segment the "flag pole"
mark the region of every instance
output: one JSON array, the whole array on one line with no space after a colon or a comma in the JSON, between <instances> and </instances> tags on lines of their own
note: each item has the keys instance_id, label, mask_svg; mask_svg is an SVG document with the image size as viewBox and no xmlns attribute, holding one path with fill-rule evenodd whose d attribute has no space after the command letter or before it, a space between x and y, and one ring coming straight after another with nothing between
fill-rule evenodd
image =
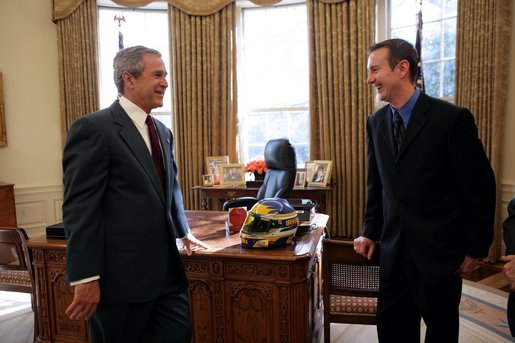
<instances>
[{"instance_id":1,"label":"flag pole","mask_svg":"<svg viewBox=\"0 0 515 343\"><path fill-rule=\"evenodd\" d=\"M417 28L415 48L419 56L418 70L417 75L416 82L416 86L424 93L425 86L423 73L422 54L422 33L423 29L422 10L422 0L420 0L420 6L419 11L417 14Z\"/></svg>"}]
</instances>

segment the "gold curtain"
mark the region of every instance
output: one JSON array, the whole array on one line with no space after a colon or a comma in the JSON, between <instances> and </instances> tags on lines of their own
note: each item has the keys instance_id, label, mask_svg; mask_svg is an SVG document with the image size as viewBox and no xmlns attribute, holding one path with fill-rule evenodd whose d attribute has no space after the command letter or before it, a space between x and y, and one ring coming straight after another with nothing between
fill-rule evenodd
<instances>
[{"instance_id":1,"label":"gold curtain","mask_svg":"<svg viewBox=\"0 0 515 343\"><path fill-rule=\"evenodd\" d=\"M355 237L360 235L364 212L366 179L366 146L365 131L366 117L373 112L373 91L366 83L367 75L367 49L374 41L374 0L308 0L309 39L310 49L310 90L311 148L310 155L312 159L330 160L334 162L332 177L334 186L329 198L327 209L330 218L330 232L332 236L347 237Z\"/></svg>"},{"instance_id":2,"label":"gold curtain","mask_svg":"<svg viewBox=\"0 0 515 343\"><path fill-rule=\"evenodd\" d=\"M173 114L175 137L175 152L179 170L179 180L183 192L185 209L199 209L200 204L199 194L192 192L192 186L201 184L201 176L206 173L204 164L206 156L228 155L231 162L237 162L236 143L237 128L236 87L236 52L234 47L235 41L235 4L232 2L216 13L206 16L190 15L170 4L169 9L171 40L173 103L174 103Z\"/></svg>"},{"instance_id":3,"label":"gold curtain","mask_svg":"<svg viewBox=\"0 0 515 343\"><path fill-rule=\"evenodd\" d=\"M78 0L72 1L54 0L53 19L57 26L60 94L61 128L63 142L73 121L85 114L99 109L98 73L97 50L97 13L96 0Z\"/></svg>"},{"instance_id":4,"label":"gold curtain","mask_svg":"<svg viewBox=\"0 0 515 343\"><path fill-rule=\"evenodd\" d=\"M457 29L455 97L456 104L468 108L474 114L479 134L495 173L497 181L497 211L494 241L491 247L488 259L494 261L503 254L502 247L502 230L501 219L506 210L500 207L501 193L501 145L503 141L503 130L506 112L507 84L506 72L509 66L509 46L510 34L511 0L468 0L458 2L458 10Z\"/></svg>"}]
</instances>

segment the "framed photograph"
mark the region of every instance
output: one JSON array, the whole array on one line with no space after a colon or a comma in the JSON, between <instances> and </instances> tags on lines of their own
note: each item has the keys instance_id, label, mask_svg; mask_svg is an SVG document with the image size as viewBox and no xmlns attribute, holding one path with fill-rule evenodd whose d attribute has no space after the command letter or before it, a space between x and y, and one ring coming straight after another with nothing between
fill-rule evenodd
<instances>
[{"instance_id":1,"label":"framed photograph","mask_svg":"<svg viewBox=\"0 0 515 343\"><path fill-rule=\"evenodd\" d=\"M0 147L6 147L7 145L7 137L5 119L4 101L3 94L3 89L2 74L0 71Z\"/></svg>"},{"instance_id":2,"label":"framed photograph","mask_svg":"<svg viewBox=\"0 0 515 343\"><path fill-rule=\"evenodd\" d=\"M308 186L321 187L325 187L330 181L331 174L332 168L332 161L328 160L317 160L313 161L314 167L312 177L310 182L308 182Z\"/></svg>"},{"instance_id":3,"label":"framed photograph","mask_svg":"<svg viewBox=\"0 0 515 343\"><path fill-rule=\"evenodd\" d=\"M297 171L294 183L294 188L303 188L305 187L306 177L306 172L304 171Z\"/></svg>"},{"instance_id":4,"label":"framed photograph","mask_svg":"<svg viewBox=\"0 0 515 343\"><path fill-rule=\"evenodd\" d=\"M206 164L207 174L212 174L214 178L214 184L220 184L220 177L219 166L223 164L229 164L229 156L208 156L210 157L206 157Z\"/></svg>"},{"instance_id":5,"label":"framed photograph","mask_svg":"<svg viewBox=\"0 0 515 343\"><path fill-rule=\"evenodd\" d=\"M310 183L312 181L315 165L313 161L306 161L305 165L306 175L306 182Z\"/></svg>"},{"instance_id":6,"label":"framed photograph","mask_svg":"<svg viewBox=\"0 0 515 343\"><path fill-rule=\"evenodd\" d=\"M203 186L206 187L210 187L214 185L214 175L212 174L205 174L202 176Z\"/></svg>"},{"instance_id":7,"label":"framed photograph","mask_svg":"<svg viewBox=\"0 0 515 343\"><path fill-rule=\"evenodd\" d=\"M220 180L220 186L245 186L245 169L243 164L219 164Z\"/></svg>"}]
</instances>

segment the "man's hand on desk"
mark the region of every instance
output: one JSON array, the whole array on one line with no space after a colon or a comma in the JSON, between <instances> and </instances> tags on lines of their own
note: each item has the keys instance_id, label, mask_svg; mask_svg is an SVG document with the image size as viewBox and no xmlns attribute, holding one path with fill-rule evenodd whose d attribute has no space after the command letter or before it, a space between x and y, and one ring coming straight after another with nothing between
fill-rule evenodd
<instances>
[{"instance_id":1,"label":"man's hand on desk","mask_svg":"<svg viewBox=\"0 0 515 343\"><path fill-rule=\"evenodd\" d=\"M89 282L85 283L76 285L74 292L74 297L72 302L65 312L70 318L72 320L86 320L90 318L95 312L100 299L99 280Z\"/></svg>"},{"instance_id":2,"label":"man's hand on desk","mask_svg":"<svg viewBox=\"0 0 515 343\"><path fill-rule=\"evenodd\" d=\"M208 249L209 247L204 243L193 236L193 234L189 233L187 235L181 239L183 244L183 248L186 252L188 256L191 256L192 252L201 249Z\"/></svg>"}]
</instances>

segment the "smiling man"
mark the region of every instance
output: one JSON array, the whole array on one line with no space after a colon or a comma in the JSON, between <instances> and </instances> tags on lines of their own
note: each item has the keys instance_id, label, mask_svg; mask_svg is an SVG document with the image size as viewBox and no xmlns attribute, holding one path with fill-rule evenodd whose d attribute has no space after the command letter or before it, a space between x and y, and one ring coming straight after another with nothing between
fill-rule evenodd
<instances>
[{"instance_id":1,"label":"smiling man","mask_svg":"<svg viewBox=\"0 0 515 343\"><path fill-rule=\"evenodd\" d=\"M367 199L362 237L355 238L354 244L356 252L370 259L376 242L380 242L380 284L378 304L378 336L380 342L420 342L420 321L422 317L427 327L425 342L458 342L459 330L459 307L462 285L461 275L473 269L479 258L486 257L493 237L493 225L495 206L495 184L494 175L477 134L473 116L468 110L428 96L415 87L418 59L416 51L410 43L400 39L391 39L373 45L369 50L367 82L375 87L380 100L389 103L367 119L368 160Z\"/></svg>"},{"instance_id":2,"label":"smiling man","mask_svg":"<svg viewBox=\"0 0 515 343\"><path fill-rule=\"evenodd\" d=\"M149 115L151 109L163 106L163 98L168 85L166 80L167 72L159 51L140 46L120 50L114 59L114 78L120 97L110 107L87 115L75 121L69 131L63 155L64 185L63 219L67 238L67 278L75 288L73 302L66 311L72 320L89 320L92 342L189 342L192 332L187 288L188 282L176 243L176 237L181 239L188 255L194 249L207 247L191 234L182 204L182 195L177 180L177 169L173 155L173 139L170 130Z\"/></svg>"}]
</instances>

